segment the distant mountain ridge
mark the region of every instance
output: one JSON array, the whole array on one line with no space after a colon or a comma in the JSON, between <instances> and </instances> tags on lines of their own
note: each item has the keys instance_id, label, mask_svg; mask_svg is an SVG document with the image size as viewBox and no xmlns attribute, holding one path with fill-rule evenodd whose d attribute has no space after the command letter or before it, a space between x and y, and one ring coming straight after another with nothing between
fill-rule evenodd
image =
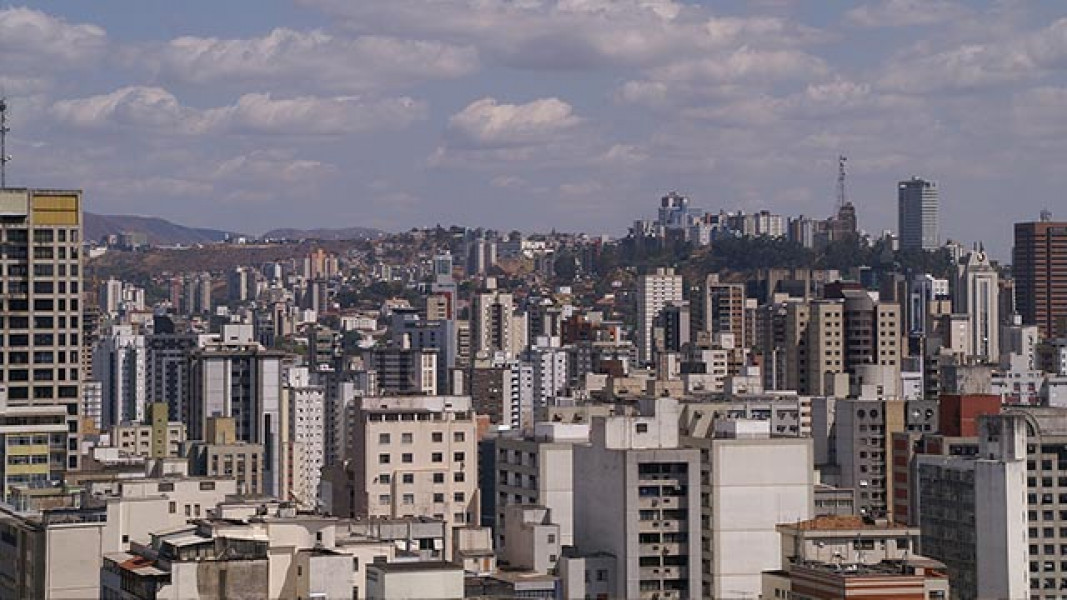
<instances>
[{"instance_id":1,"label":"distant mountain ridge","mask_svg":"<svg viewBox=\"0 0 1067 600\"><path fill-rule=\"evenodd\" d=\"M161 218L129 215L104 215L85 212L83 226L85 239L97 241L106 236L124 233L143 233L150 245L189 245L214 243L223 241L229 237L241 236L246 234L214 229L183 226ZM332 240L367 240L381 238L386 233L373 228L357 227L329 229L325 228L305 230L289 228L275 229L259 237L267 239L285 239L292 240L309 239Z\"/></svg>"},{"instance_id":2,"label":"distant mountain ridge","mask_svg":"<svg viewBox=\"0 0 1067 600\"><path fill-rule=\"evenodd\" d=\"M237 233L205 228L194 228L176 224L161 218L129 215L103 215L87 212L84 214L83 231L87 240L99 240L106 236L124 233L140 233L145 234L150 245L185 245L220 242Z\"/></svg>"},{"instance_id":3,"label":"distant mountain ridge","mask_svg":"<svg viewBox=\"0 0 1067 600\"><path fill-rule=\"evenodd\" d=\"M347 228L321 228L308 230L288 228L276 229L263 234L262 239L285 239L290 240L311 239L337 241L348 240L369 240L378 239L386 233L377 229L362 227L349 227Z\"/></svg>"}]
</instances>

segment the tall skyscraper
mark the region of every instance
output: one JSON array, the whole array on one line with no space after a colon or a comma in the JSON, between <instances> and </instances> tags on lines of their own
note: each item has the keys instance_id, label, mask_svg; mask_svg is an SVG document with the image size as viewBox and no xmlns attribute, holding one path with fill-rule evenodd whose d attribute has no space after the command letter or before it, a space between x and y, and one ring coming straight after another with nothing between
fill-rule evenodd
<instances>
[{"instance_id":1,"label":"tall skyscraper","mask_svg":"<svg viewBox=\"0 0 1067 600\"><path fill-rule=\"evenodd\" d=\"M970 345L975 356L990 364L999 361L999 339L998 292L999 288L997 271L990 265L988 257L984 251L978 250L967 255L958 267L957 283L954 296L956 313L965 314L969 316Z\"/></svg>"},{"instance_id":2,"label":"tall skyscraper","mask_svg":"<svg viewBox=\"0 0 1067 600\"><path fill-rule=\"evenodd\" d=\"M672 268L658 268L655 272L641 276L638 281L637 300L637 344L640 361L645 362L652 360L653 323L656 317L663 308L669 304L681 305L684 300L683 279L681 275L676 275Z\"/></svg>"},{"instance_id":3,"label":"tall skyscraper","mask_svg":"<svg viewBox=\"0 0 1067 600\"><path fill-rule=\"evenodd\" d=\"M1038 326L1042 337L1047 338L1067 335L1067 222L1055 222L1045 220L1037 222L1015 223L1013 269L1015 280L1016 308L1022 316L1025 324Z\"/></svg>"},{"instance_id":4,"label":"tall skyscraper","mask_svg":"<svg viewBox=\"0 0 1067 600\"><path fill-rule=\"evenodd\" d=\"M0 188L0 240L2 244L0 279L0 339L0 372L7 396L7 409L19 410L23 407L62 406L66 408L66 431L31 436L49 447L49 462L54 473L78 468L79 409L81 398L81 254L81 192L73 190L45 190ZM6 470L6 464L0 460L0 469ZM35 479L54 478L46 474Z\"/></svg>"},{"instance_id":5,"label":"tall skyscraper","mask_svg":"<svg viewBox=\"0 0 1067 600\"><path fill-rule=\"evenodd\" d=\"M898 183L898 214L899 242L901 250L936 250L940 244L939 221L939 197L936 183L914 177L910 180L902 181Z\"/></svg>"}]
</instances>

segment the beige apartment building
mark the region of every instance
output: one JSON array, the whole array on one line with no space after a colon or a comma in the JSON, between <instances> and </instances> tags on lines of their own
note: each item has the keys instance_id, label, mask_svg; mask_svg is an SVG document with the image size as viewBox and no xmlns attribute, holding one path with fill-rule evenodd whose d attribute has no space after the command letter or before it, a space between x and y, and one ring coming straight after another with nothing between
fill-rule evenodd
<instances>
[{"instance_id":1,"label":"beige apartment building","mask_svg":"<svg viewBox=\"0 0 1067 600\"><path fill-rule=\"evenodd\" d=\"M344 467L331 469L324 477L326 488L323 499L328 512L337 516L366 517L432 517L445 520L449 527L464 526L475 521L479 512L477 437L476 423L469 396L396 396L360 398L353 414L352 441Z\"/></svg>"}]
</instances>

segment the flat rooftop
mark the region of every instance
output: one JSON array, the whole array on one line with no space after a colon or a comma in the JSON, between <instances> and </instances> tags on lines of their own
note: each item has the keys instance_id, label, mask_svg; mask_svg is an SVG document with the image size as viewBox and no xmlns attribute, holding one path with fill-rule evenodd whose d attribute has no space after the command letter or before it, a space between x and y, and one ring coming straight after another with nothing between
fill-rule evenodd
<instances>
[{"instance_id":1,"label":"flat rooftop","mask_svg":"<svg viewBox=\"0 0 1067 600\"><path fill-rule=\"evenodd\" d=\"M840 531L863 530L875 531L880 530L907 530L912 528L899 523L883 521L870 521L858 516L846 515L827 515L800 522L779 524L778 527L808 531Z\"/></svg>"}]
</instances>

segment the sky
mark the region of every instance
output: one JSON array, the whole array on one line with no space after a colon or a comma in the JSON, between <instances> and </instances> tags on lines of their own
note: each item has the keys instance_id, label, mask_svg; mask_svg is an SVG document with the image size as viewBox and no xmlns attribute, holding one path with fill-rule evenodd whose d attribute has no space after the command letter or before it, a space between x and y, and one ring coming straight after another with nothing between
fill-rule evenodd
<instances>
[{"instance_id":1,"label":"sky","mask_svg":"<svg viewBox=\"0 0 1067 600\"><path fill-rule=\"evenodd\" d=\"M653 217L659 196L676 189L706 211L768 209L784 215L828 216L835 210L837 155L848 156L848 196L857 206L861 229L876 234L896 227L896 182L916 175L936 181L940 187L942 238L985 245L1002 258L1009 252L1012 222L1035 219L1044 207L1067 219L1063 192L1067 178L1067 3L1057 1L837 0L255 0L144 2L125 0L40 0L23 4L0 4L0 88L10 103L8 185L82 188L90 212L161 216L178 222L257 234L276 227L374 227L395 231L434 224L622 235L635 219Z\"/></svg>"}]
</instances>

